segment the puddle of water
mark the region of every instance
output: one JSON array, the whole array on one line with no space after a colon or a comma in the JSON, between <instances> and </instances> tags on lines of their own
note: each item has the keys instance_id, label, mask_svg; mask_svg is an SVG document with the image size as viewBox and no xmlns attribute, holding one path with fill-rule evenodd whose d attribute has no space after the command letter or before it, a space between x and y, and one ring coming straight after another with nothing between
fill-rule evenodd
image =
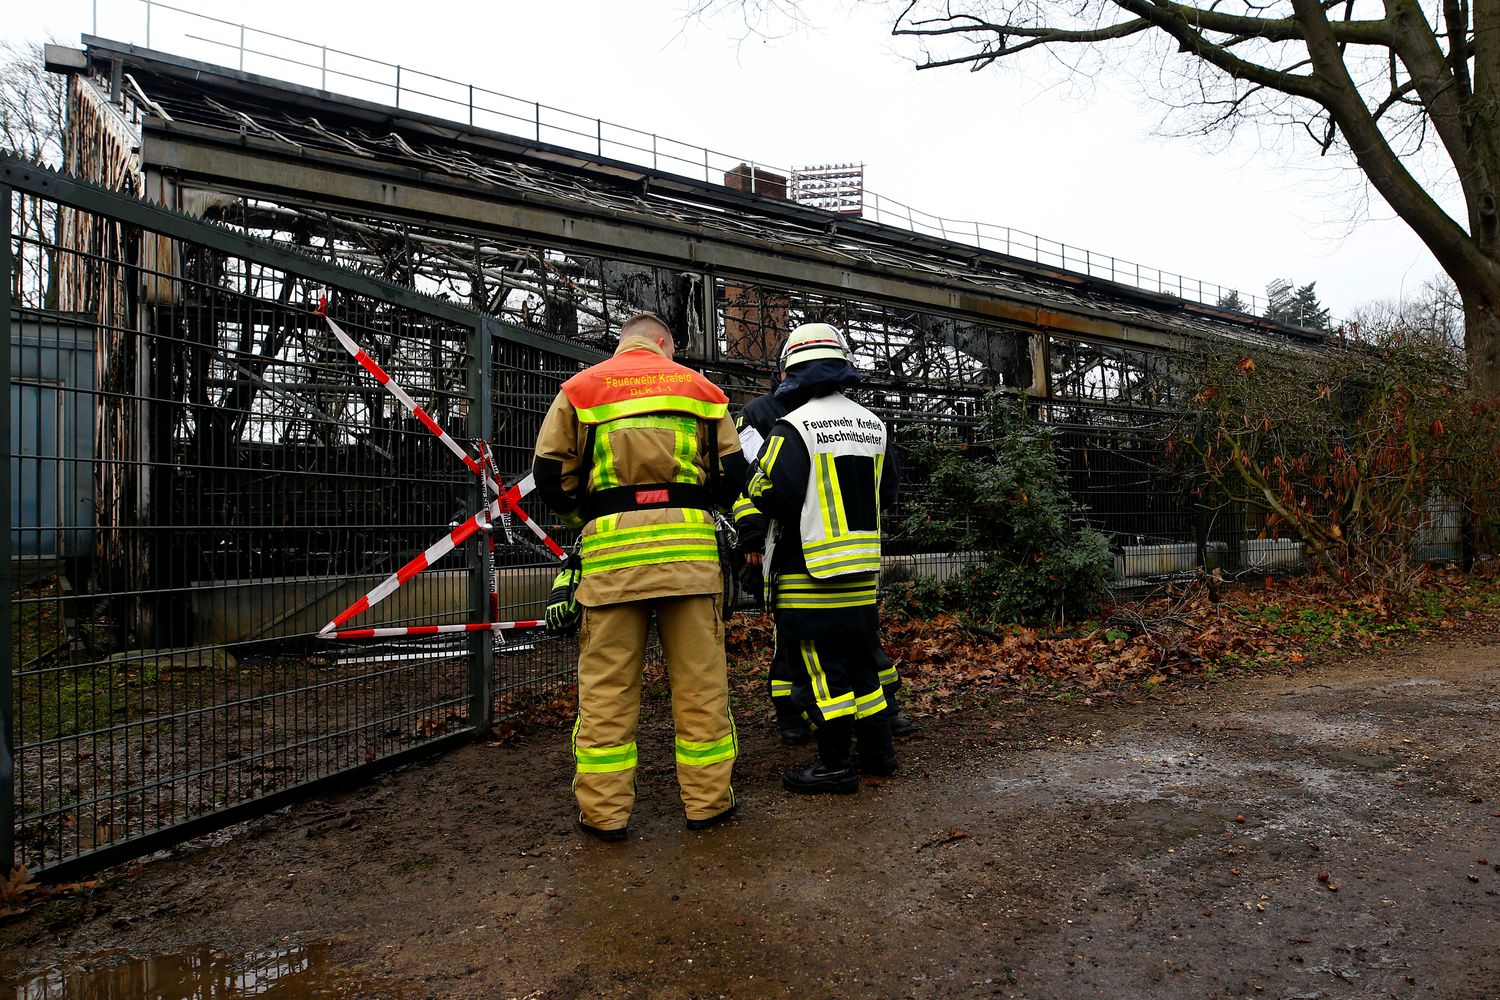
<instances>
[{"instance_id":1,"label":"puddle of water","mask_svg":"<svg viewBox=\"0 0 1500 1000\"><path fill-rule=\"evenodd\" d=\"M1296 830L1309 823L1327 824L1329 816L1362 813L1378 794L1372 776L1395 767L1399 758L1364 752L1357 747L1308 741L1318 752L1290 762L1253 759L1179 738L1147 744L1126 742L1074 751L1040 750L1015 759L1003 773L989 776L986 783L994 794L1026 801L1034 795L1128 807L1125 815L1109 821L1110 830L1152 847L1182 841L1229 828L1238 814L1255 810L1256 822L1245 835ZM1382 828L1366 815L1362 820L1372 832Z\"/></svg>"},{"instance_id":2,"label":"puddle of water","mask_svg":"<svg viewBox=\"0 0 1500 1000\"><path fill-rule=\"evenodd\" d=\"M1232 776L1257 766L1236 760L1227 760L1205 753L1199 744L1186 741L1166 741L1150 745L1126 743L1066 752L1047 749L1029 754L1008 768L1006 774L990 776L989 782L995 793L1010 794L1041 790L1056 794L1114 802L1147 802L1166 799L1176 800L1203 784Z\"/></svg>"},{"instance_id":3,"label":"puddle of water","mask_svg":"<svg viewBox=\"0 0 1500 1000\"><path fill-rule=\"evenodd\" d=\"M343 968L330 960L330 946L322 944L227 955L205 948L174 955L140 959L117 953L77 956L43 972L20 977L8 976L0 969L0 996L5 996L5 981L10 980L13 1000L226 1000L251 997L285 1000L350 997L368 993L367 985L351 979Z\"/></svg>"}]
</instances>

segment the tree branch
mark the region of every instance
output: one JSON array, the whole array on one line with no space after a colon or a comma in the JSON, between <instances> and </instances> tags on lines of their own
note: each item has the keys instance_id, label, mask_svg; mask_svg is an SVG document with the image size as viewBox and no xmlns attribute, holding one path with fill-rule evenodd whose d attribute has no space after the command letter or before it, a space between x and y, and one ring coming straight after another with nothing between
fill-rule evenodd
<instances>
[{"instance_id":1,"label":"tree branch","mask_svg":"<svg viewBox=\"0 0 1500 1000\"><path fill-rule=\"evenodd\" d=\"M1321 103L1327 98L1326 87L1317 76L1304 76L1279 70L1239 57L1221 45L1209 40L1184 16L1184 12L1197 10L1161 0L1110 0L1117 6L1151 23L1178 41L1181 50L1199 58L1236 79L1245 80L1285 93Z\"/></svg>"},{"instance_id":2,"label":"tree branch","mask_svg":"<svg viewBox=\"0 0 1500 1000\"><path fill-rule=\"evenodd\" d=\"M1391 92L1376 108L1371 114L1374 119L1378 121L1393 107L1399 103L1407 103L1407 98L1416 91L1416 83L1409 79L1398 86L1394 86Z\"/></svg>"},{"instance_id":3,"label":"tree branch","mask_svg":"<svg viewBox=\"0 0 1500 1000\"><path fill-rule=\"evenodd\" d=\"M1124 38L1149 29L1152 24L1142 19L1135 19L1096 29L1076 30L1042 27L985 25L985 29L995 36L996 44L985 44L980 51L942 60L928 59L916 66L921 70L973 63L980 68L1002 57L1049 44L1087 44ZM936 30L916 28L901 28L899 20L890 33L894 36L932 36L955 33L969 33L971 29ZM1025 38L1025 42L1013 45L1008 42L1011 37Z\"/></svg>"},{"instance_id":4,"label":"tree branch","mask_svg":"<svg viewBox=\"0 0 1500 1000\"><path fill-rule=\"evenodd\" d=\"M1465 98L1466 86L1457 86L1451 72L1449 57L1443 53L1423 11L1414 0L1387 0L1392 24L1392 46L1413 81L1442 144L1453 163L1469 205L1477 193L1474 184L1477 179L1469 119L1472 100Z\"/></svg>"},{"instance_id":5,"label":"tree branch","mask_svg":"<svg viewBox=\"0 0 1500 1000\"><path fill-rule=\"evenodd\" d=\"M1500 269L1480 251L1479 247L1414 178L1386 140L1345 65L1324 12L1314 0L1293 0L1294 7L1308 28L1307 48L1317 77L1323 82L1324 104L1348 140L1354 156L1372 185L1419 235L1450 274L1461 275L1492 285L1500 279ZM1441 122L1434 118L1446 148L1448 141L1441 133Z\"/></svg>"}]
</instances>

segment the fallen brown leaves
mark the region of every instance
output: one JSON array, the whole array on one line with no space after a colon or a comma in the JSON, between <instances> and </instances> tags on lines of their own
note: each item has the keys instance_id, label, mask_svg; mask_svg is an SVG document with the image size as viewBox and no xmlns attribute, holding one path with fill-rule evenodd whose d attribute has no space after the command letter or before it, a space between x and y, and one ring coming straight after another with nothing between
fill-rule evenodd
<instances>
[{"instance_id":1,"label":"fallen brown leaves","mask_svg":"<svg viewBox=\"0 0 1500 1000\"><path fill-rule=\"evenodd\" d=\"M29 872L24 864L11 870L8 876L0 877L0 921L18 915L40 903L92 888L98 884L97 880L60 884L46 884L38 882Z\"/></svg>"},{"instance_id":2,"label":"fallen brown leaves","mask_svg":"<svg viewBox=\"0 0 1500 1000\"><path fill-rule=\"evenodd\" d=\"M572 721L577 711L577 684L570 684L561 688L540 694L523 689L505 692L495 699L492 717L496 720L490 728L488 745L493 746L509 743L535 726L551 726Z\"/></svg>"},{"instance_id":3,"label":"fallen brown leaves","mask_svg":"<svg viewBox=\"0 0 1500 1000\"><path fill-rule=\"evenodd\" d=\"M940 714L973 705L976 696L1080 698L1086 703L1117 696L1125 689L1145 690L1183 679L1205 679L1242 666L1295 666L1324 649L1367 649L1386 643L1400 633L1451 625L1478 583L1454 571L1442 570L1429 577L1425 605L1399 614L1380 599L1354 600L1336 583L1311 574L1277 582L1274 589L1204 578L1104 610L1100 619L1081 628L1054 630L970 622L957 613L884 622L885 645L904 678L903 702L922 714ZM765 696L765 670L774 640L769 615L740 615L727 625L733 684L742 694ZM1493 607L1496 589L1493 581L1481 585Z\"/></svg>"},{"instance_id":4,"label":"fallen brown leaves","mask_svg":"<svg viewBox=\"0 0 1500 1000\"><path fill-rule=\"evenodd\" d=\"M13 869L6 878L0 880L0 916L8 916L22 911L25 907L23 903L25 897L37 889L38 885L25 866L25 864Z\"/></svg>"},{"instance_id":5,"label":"fallen brown leaves","mask_svg":"<svg viewBox=\"0 0 1500 1000\"><path fill-rule=\"evenodd\" d=\"M423 712L410 720L405 730L392 733L409 742L430 739L462 727L468 723L467 713L449 709L436 709Z\"/></svg>"},{"instance_id":6,"label":"fallen brown leaves","mask_svg":"<svg viewBox=\"0 0 1500 1000\"><path fill-rule=\"evenodd\" d=\"M892 623L886 630L887 647L908 685L906 701L910 707L935 714L958 706L957 694L990 691L1032 693L1049 687L1089 695L1105 695L1112 686L1134 680L1158 685L1178 670L1177 664L1169 664L1145 634L1110 639L1111 630L1097 629L1085 635L1048 635L1034 628L1011 626L999 639L977 634L951 613L927 620Z\"/></svg>"}]
</instances>

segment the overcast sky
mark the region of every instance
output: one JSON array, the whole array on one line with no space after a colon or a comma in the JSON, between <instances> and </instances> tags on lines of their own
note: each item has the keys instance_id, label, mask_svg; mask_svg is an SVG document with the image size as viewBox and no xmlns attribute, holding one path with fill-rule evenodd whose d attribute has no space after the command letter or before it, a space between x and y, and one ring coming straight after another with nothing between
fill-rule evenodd
<instances>
[{"instance_id":1,"label":"overcast sky","mask_svg":"<svg viewBox=\"0 0 1500 1000\"><path fill-rule=\"evenodd\" d=\"M1159 112L1119 78L1068 86L1044 66L1025 71L913 70L909 49L888 36L889 11L878 7L837 8L810 0L811 26L774 40L746 39L734 19L683 24L684 0L494 0L488 3L430 0L409 4L267 0L236 4L175 0L172 5L429 72L777 166L863 160L868 189L948 218L981 220L1259 295L1274 278L1317 283L1321 299L1338 316L1371 299L1414 294L1438 270L1435 261L1377 197L1362 209L1362 188L1347 170L1317 159L1306 141L1265 149L1249 141L1213 153L1196 141L1155 136ZM145 43L145 5L137 0L62 0L25 4L12 0L0 30L7 40L39 39L48 34L73 43L98 20L99 35ZM237 55L185 37L214 29L156 8L151 24L152 47L233 64ZM233 39L238 32L218 27L215 37Z\"/></svg>"}]
</instances>

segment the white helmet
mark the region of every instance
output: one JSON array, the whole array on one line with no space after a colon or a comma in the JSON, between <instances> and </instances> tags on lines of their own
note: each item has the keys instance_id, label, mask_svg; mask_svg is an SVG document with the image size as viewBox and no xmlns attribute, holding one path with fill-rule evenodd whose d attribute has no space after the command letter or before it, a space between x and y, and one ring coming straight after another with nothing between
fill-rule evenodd
<instances>
[{"instance_id":1,"label":"white helmet","mask_svg":"<svg viewBox=\"0 0 1500 1000\"><path fill-rule=\"evenodd\" d=\"M843 334L834 326L824 323L812 323L798 326L788 336L782 347L779 364L784 371L797 364L820 359L833 359L850 361L848 345Z\"/></svg>"}]
</instances>

